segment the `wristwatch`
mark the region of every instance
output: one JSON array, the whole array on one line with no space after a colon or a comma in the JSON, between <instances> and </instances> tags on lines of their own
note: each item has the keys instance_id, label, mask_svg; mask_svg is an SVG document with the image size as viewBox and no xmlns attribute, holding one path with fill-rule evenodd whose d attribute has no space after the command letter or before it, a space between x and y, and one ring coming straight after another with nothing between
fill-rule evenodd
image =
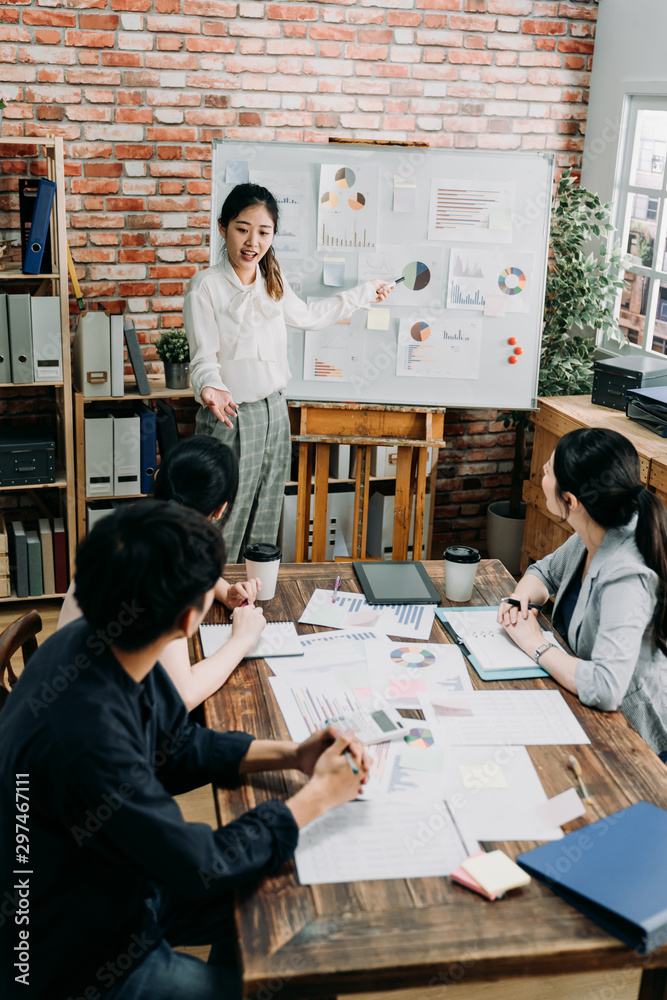
<instances>
[{"instance_id":1,"label":"wristwatch","mask_svg":"<svg viewBox=\"0 0 667 1000\"><path fill-rule=\"evenodd\" d=\"M554 643L549 642L545 642L536 649L533 658L535 663L539 665L540 658L543 653L550 648L556 648Z\"/></svg>"}]
</instances>

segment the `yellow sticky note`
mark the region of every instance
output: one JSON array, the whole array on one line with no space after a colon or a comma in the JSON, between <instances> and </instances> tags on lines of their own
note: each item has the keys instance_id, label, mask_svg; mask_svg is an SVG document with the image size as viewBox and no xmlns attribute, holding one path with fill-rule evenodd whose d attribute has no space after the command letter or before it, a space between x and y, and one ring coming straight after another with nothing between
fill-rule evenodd
<instances>
[{"instance_id":1,"label":"yellow sticky note","mask_svg":"<svg viewBox=\"0 0 667 1000\"><path fill-rule=\"evenodd\" d=\"M530 883L532 878L499 849L482 855L469 858L461 864L465 871L480 884L485 891L491 894L504 892Z\"/></svg>"},{"instance_id":2,"label":"yellow sticky note","mask_svg":"<svg viewBox=\"0 0 667 1000\"><path fill-rule=\"evenodd\" d=\"M366 329L373 330L385 331L389 329L389 325L391 313L390 308L377 308L373 309L369 309L367 313L367 320Z\"/></svg>"}]
</instances>

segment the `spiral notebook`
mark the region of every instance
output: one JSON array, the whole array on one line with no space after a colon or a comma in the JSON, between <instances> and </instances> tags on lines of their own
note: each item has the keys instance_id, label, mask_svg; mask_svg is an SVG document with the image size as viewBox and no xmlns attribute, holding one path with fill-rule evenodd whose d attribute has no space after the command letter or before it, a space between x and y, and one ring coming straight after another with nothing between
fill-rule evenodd
<instances>
[{"instance_id":1,"label":"spiral notebook","mask_svg":"<svg viewBox=\"0 0 667 1000\"><path fill-rule=\"evenodd\" d=\"M297 656L304 655L304 649L300 643L300 639L293 622L289 621L267 622L256 646L246 654L244 658L261 658L269 656L279 657L284 656ZM232 624L205 624L200 626L199 633L203 651L205 657L213 656L232 636Z\"/></svg>"}]
</instances>

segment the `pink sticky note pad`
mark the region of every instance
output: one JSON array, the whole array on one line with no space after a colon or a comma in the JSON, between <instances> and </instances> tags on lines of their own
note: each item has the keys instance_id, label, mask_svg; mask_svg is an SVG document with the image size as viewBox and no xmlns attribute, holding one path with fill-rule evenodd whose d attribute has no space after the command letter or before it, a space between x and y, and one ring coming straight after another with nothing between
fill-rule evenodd
<instances>
[{"instance_id":1,"label":"pink sticky note pad","mask_svg":"<svg viewBox=\"0 0 667 1000\"><path fill-rule=\"evenodd\" d=\"M460 866L452 871L451 878L457 882L485 897L492 901L498 898L502 898L505 893L499 892L490 894L470 875ZM480 851L472 854L469 858L476 858L484 855L485 851Z\"/></svg>"}]
</instances>

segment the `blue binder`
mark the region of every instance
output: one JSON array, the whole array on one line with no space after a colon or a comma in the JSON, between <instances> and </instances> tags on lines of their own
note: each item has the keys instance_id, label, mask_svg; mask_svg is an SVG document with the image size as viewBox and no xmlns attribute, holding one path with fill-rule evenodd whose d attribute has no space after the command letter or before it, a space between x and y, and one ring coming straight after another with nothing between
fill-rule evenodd
<instances>
[{"instance_id":1,"label":"blue binder","mask_svg":"<svg viewBox=\"0 0 667 1000\"><path fill-rule=\"evenodd\" d=\"M28 244L23 265L23 273L39 274L43 255L48 235L51 213L56 190L56 184L45 178L40 178L32 219Z\"/></svg>"},{"instance_id":2,"label":"blue binder","mask_svg":"<svg viewBox=\"0 0 667 1000\"><path fill-rule=\"evenodd\" d=\"M526 679L549 676L548 672L536 664L534 667L519 667L512 669L490 671L483 668L458 635L447 619L447 613L464 611L469 612L490 611L489 607L485 606L475 607L464 607L459 606L447 608L436 608L435 613L445 629L474 668L480 678L485 681L495 681L517 679Z\"/></svg>"},{"instance_id":3,"label":"blue binder","mask_svg":"<svg viewBox=\"0 0 667 1000\"><path fill-rule=\"evenodd\" d=\"M157 414L148 404L141 403L135 408L140 417L140 434L141 450L140 454L141 470L140 490L142 494L147 494L152 490L157 461L157 446L156 442L157 430Z\"/></svg>"},{"instance_id":4,"label":"blue binder","mask_svg":"<svg viewBox=\"0 0 667 1000\"><path fill-rule=\"evenodd\" d=\"M605 929L643 955L667 943L667 850L667 811L643 800L567 835L562 840L551 842L519 855L516 860L519 865Z\"/></svg>"}]
</instances>

